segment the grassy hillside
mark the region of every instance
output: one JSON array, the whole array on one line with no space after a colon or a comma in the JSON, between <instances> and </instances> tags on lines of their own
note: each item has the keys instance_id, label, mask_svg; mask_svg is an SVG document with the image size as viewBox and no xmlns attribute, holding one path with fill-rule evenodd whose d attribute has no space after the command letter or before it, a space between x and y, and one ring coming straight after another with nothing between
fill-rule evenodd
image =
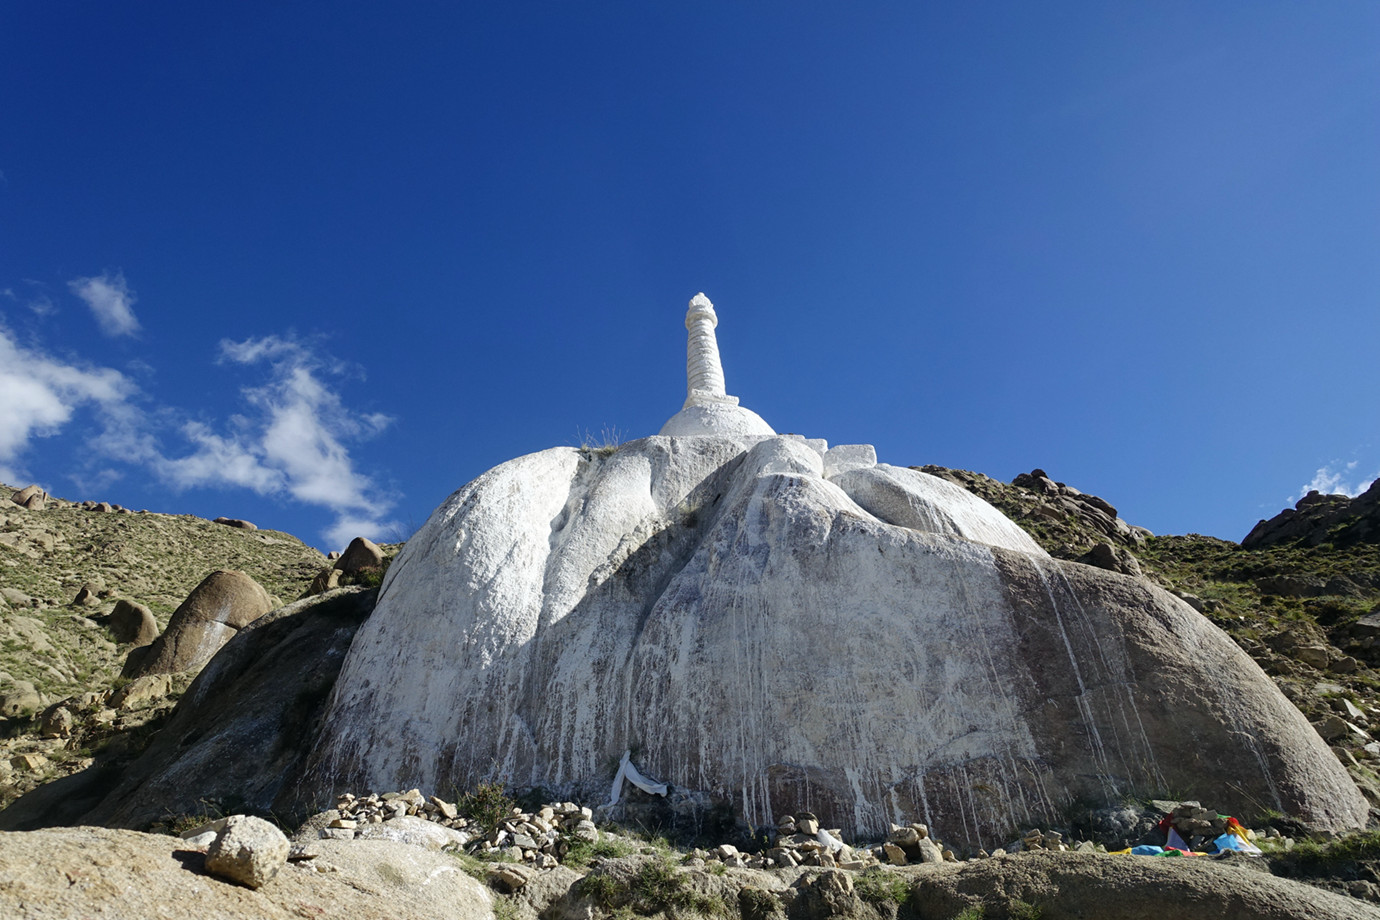
<instances>
[{"instance_id":1,"label":"grassy hillside","mask_svg":"<svg viewBox=\"0 0 1380 920\"><path fill-rule=\"evenodd\" d=\"M50 498L44 510L30 511L8 501L13 488L0 485L0 700L10 699L9 719L0 719L0 804L37 782L83 766L96 742L90 733L43 742L36 714L46 705L70 698L78 710L94 716L102 711L104 695L114 687L131 644L117 644L99 621L121 597L148 606L163 629L175 608L206 575L218 569L240 569L255 579L272 595L285 602L299 597L326 563L325 557L288 533L237 529L195 517L139 512L85 510L81 504ZM144 727L175 696L151 703L152 713L137 707L106 717L99 735L107 741L122 728ZM10 762L15 754L38 751L50 762L39 768L16 767ZM37 700L20 692L30 683L37 692ZM75 602L84 587L88 598Z\"/></svg>"}]
</instances>

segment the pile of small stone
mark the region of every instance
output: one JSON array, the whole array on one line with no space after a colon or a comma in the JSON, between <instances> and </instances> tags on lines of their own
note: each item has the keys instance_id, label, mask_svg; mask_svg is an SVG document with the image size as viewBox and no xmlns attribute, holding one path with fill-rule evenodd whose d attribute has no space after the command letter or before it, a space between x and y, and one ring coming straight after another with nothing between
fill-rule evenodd
<instances>
[{"instance_id":1,"label":"pile of small stone","mask_svg":"<svg viewBox=\"0 0 1380 920\"><path fill-rule=\"evenodd\" d=\"M841 829L821 829L818 818L809 811L779 818L775 830L766 832L771 845L756 854L742 853L734 845L724 844L709 850L694 850L690 861L717 862L731 868L763 869L808 866L861 870L878 863L878 856L867 848L855 848L843 842Z\"/></svg>"},{"instance_id":2,"label":"pile of small stone","mask_svg":"<svg viewBox=\"0 0 1380 920\"><path fill-rule=\"evenodd\" d=\"M340 815L321 831L322 836L338 839L354 839L364 825L377 824L404 817L421 818L459 832L467 851L488 856L502 856L540 868L556 866L569 850L572 838L595 842L600 838L590 809L569 802L550 804L531 814L516 808L489 834L473 820L460 815L458 805L435 796L425 797L417 788L401 793L372 794L360 797L347 793L338 796L336 807Z\"/></svg>"},{"instance_id":3,"label":"pile of small stone","mask_svg":"<svg viewBox=\"0 0 1380 920\"><path fill-rule=\"evenodd\" d=\"M958 860L953 851L942 846L939 841L931 836L927 825L919 822L904 826L892 824L886 842L873 851L877 858L895 866L902 866L915 863L935 863Z\"/></svg>"},{"instance_id":4,"label":"pile of small stone","mask_svg":"<svg viewBox=\"0 0 1380 920\"><path fill-rule=\"evenodd\" d=\"M978 851L976 857L983 858L989 855L997 856L1028 851L1075 852L1106 852L1106 848L1090 841L1082 841L1074 843L1066 843L1061 832L1054 830L1042 830L1038 827L1027 830L1022 837L1003 848L999 848L989 854L985 851Z\"/></svg>"}]
</instances>

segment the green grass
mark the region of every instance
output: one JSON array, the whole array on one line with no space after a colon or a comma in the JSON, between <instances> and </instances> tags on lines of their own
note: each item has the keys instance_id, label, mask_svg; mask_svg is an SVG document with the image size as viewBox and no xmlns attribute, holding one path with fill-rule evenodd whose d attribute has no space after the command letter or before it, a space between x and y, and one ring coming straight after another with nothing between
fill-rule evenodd
<instances>
[{"instance_id":1,"label":"green grass","mask_svg":"<svg viewBox=\"0 0 1380 920\"><path fill-rule=\"evenodd\" d=\"M604 838L594 842L572 836L568 841L569 848L562 860L563 864L574 869L586 868L594 859L606 859L619 858L630 855L635 852L635 846L622 840Z\"/></svg>"},{"instance_id":2,"label":"green grass","mask_svg":"<svg viewBox=\"0 0 1380 920\"><path fill-rule=\"evenodd\" d=\"M904 904L910 896L910 887L905 877L879 867L865 871L854 878L854 890L863 900L875 903L885 903Z\"/></svg>"},{"instance_id":3,"label":"green grass","mask_svg":"<svg viewBox=\"0 0 1380 920\"><path fill-rule=\"evenodd\" d=\"M476 822L484 831L486 835L492 835L503 821L512 815L516 805L501 782L484 782L479 784L472 790L459 797L457 808L459 813Z\"/></svg>"},{"instance_id":4,"label":"green grass","mask_svg":"<svg viewBox=\"0 0 1380 920\"><path fill-rule=\"evenodd\" d=\"M689 882L687 875L666 858L657 856L641 864L626 888L610 876L598 872L588 875L577 883L578 893L607 910L630 909L633 913L644 916L664 913L673 916L696 915L710 917L728 917L738 913L720 898L697 893Z\"/></svg>"}]
</instances>

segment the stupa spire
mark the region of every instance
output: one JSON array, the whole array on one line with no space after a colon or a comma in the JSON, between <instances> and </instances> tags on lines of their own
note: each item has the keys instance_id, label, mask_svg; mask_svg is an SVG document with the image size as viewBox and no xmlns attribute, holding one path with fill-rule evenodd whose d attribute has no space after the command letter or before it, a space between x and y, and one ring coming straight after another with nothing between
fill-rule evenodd
<instances>
[{"instance_id":1,"label":"stupa spire","mask_svg":"<svg viewBox=\"0 0 1380 920\"><path fill-rule=\"evenodd\" d=\"M738 404L738 398L727 396L723 371L715 331L718 321L712 302L701 292L690 300L685 322L687 330L687 397L685 407L715 403Z\"/></svg>"},{"instance_id":2,"label":"stupa spire","mask_svg":"<svg viewBox=\"0 0 1380 920\"><path fill-rule=\"evenodd\" d=\"M687 333L687 397L681 410L664 424L659 434L669 436L769 437L776 433L757 413L739 405L739 399L726 393L723 369L716 338L717 316L712 303L702 292L690 300L685 322Z\"/></svg>"}]
</instances>

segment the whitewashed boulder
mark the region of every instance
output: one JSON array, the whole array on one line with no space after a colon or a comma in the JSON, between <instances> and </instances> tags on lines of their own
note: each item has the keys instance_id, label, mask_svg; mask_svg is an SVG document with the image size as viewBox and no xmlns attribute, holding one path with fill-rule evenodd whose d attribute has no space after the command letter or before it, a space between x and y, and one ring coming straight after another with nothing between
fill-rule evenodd
<instances>
[{"instance_id":1,"label":"whitewashed boulder","mask_svg":"<svg viewBox=\"0 0 1380 920\"><path fill-rule=\"evenodd\" d=\"M1185 788L1238 813L1272 807L1333 829L1365 824L1366 804L1345 771L1300 714L1230 639L1187 605L1143 580L1048 557L1018 526L958 486L916 471L874 464L870 452L793 438L744 436L646 437L607 456L561 447L509 461L447 499L397 557L342 669L304 785L318 796L356 788L464 788L481 779L603 796L622 752L637 749L640 769L661 782L722 797L754 825L804 807L849 834L884 834L890 822L926 821L951 842L993 846L1014 823L1054 816L1070 802Z\"/></svg>"}]
</instances>

